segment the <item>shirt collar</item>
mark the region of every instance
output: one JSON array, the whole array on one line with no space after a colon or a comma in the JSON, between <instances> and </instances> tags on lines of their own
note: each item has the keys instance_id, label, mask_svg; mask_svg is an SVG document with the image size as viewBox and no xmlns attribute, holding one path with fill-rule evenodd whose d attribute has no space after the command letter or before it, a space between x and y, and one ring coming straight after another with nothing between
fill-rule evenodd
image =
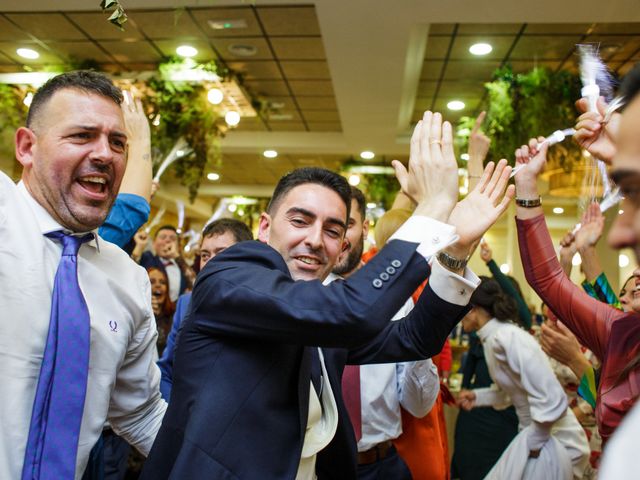
<instances>
[{"instance_id":1,"label":"shirt collar","mask_svg":"<svg viewBox=\"0 0 640 480\"><path fill-rule=\"evenodd\" d=\"M477 334L481 341L485 341L493 335L500 326L500 322L497 319L493 318L487 322L484 326L477 330Z\"/></svg>"},{"instance_id":2,"label":"shirt collar","mask_svg":"<svg viewBox=\"0 0 640 480\"><path fill-rule=\"evenodd\" d=\"M43 235L56 231L62 231L67 234L71 234L75 236L81 236L90 233L93 235L93 239L85 243L97 249L98 253L100 252L100 247L98 239L97 229L87 232L74 232L62 226L51 217L44 207L35 200L27 189L22 179L17 185L18 192L21 194L26 201L33 212L40 230Z\"/></svg>"},{"instance_id":3,"label":"shirt collar","mask_svg":"<svg viewBox=\"0 0 640 480\"><path fill-rule=\"evenodd\" d=\"M325 286L330 284L331 283L336 280L341 280L343 279L341 276L337 275L332 272L330 272L328 276L325 278L323 282L322 282Z\"/></svg>"}]
</instances>

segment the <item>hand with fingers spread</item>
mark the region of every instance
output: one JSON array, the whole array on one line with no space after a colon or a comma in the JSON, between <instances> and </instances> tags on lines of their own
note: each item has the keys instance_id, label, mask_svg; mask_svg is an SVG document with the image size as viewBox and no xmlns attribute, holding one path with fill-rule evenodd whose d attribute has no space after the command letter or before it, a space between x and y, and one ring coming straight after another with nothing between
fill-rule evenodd
<instances>
[{"instance_id":1,"label":"hand with fingers spread","mask_svg":"<svg viewBox=\"0 0 640 480\"><path fill-rule=\"evenodd\" d=\"M573 137L576 142L583 148L590 152L593 156L610 164L617 151L616 144L616 140L619 129L621 114L617 113L612 114L607 123L603 123L606 112L608 106L602 97L598 99L597 106L598 112L594 112L588 111L588 101L585 97L577 101L576 105L579 111L584 112L578 119L575 128L576 132Z\"/></svg>"},{"instance_id":2,"label":"hand with fingers spread","mask_svg":"<svg viewBox=\"0 0 640 480\"><path fill-rule=\"evenodd\" d=\"M138 195L144 198L149 202L151 197L152 163L151 152L151 139L149 123L140 99L135 99L130 92L124 90L124 100L122 108L128 140L127 157L127 165L120 189L120 193L130 193Z\"/></svg>"},{"instance_id":3,"label":"hand with fingers spread","mask_svg":"<svg viewBox=\"0 0 640 480\"><path fill-rule=\"evenodd\" d=\"M415 213L433 218L440 221L446 221L456 203L458 194L458 181L457 164L453 148L453 141L452 128L449 122L442 122L441 114L427 111L415 127L411 142L408 170L397 159L392 162L394 168L403 193L409 197L417 205Z\"/></svg>"},{"instance_id":4,"label":"hand with fingers spread","mask_svg":"<svg viewBox=\"0 0 640 480\"><path fill-rule=\"evenodd\" d=\"M601 211L599 204L594 202L588 206L583 215L581 222L581 227L575 235L576 247L581 253L588 248L595 247L598 241L601 237L604 229L605 218Z\"/></svg>"},{"instance_id":5,"label":"hand with fingers spread","mask_svg":"<svg viewBox=\"0 0 640 480\"><path fill-rule=\"evenodd\" d=\"M456 232L459 236L458 242L446 250L458 259L468 256L472 244L480 239L485 232L492 226L506 209L510 201L514 196L514 187L508 185L511 168L507 165L507 161L503 159L496 166L492 161L488 164L477 186L462 200L456 205L449 218L448 223L456 227Z\"/></svg>"},{"instance_id":6,"label":"hand with fingers spread","mask_svg":"<svg viewBox=\"0 0 640 480\"><path fill-rule=\"evenodd\" d=\"M476 119L475 123L470 135L468 149L469 159L467 164L467 168L469 175L470 191L474 188L478 181L481 177L484 169L484 161L488 153L491 141L480 129L483 122L486 116L486 112L484 110Z\"/></svg>"}]
</instances>

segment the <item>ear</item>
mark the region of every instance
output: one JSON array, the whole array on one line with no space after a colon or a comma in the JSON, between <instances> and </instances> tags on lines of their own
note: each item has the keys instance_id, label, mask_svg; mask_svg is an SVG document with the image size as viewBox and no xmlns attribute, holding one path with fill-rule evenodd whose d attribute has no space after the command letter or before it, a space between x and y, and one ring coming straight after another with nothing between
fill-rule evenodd
<instances>
[{"instance_id":1,"label":"ear","mask_svg":"<svg viewBox=\"0 0 640 480\"><path fill-rule=\"evenodd\" d=\"M363 224L363 238L366 240L368 237L369 230L370 226L369 221L367 218L365 218Z\"/></svg>"},{"instance_id":2,"label":"ear","mask_svg":"<svg viewBox=\"0 0 640 480\"><path fill-rule=\"evenodd\" d=\"M268 244L269 240L269 236L271 223L272 219L271 219L270 215L263 211L260 216L258 230L258 240L264 243Z\"/></svg>"},{"instance_id":3,"label":"ear","mask_svg":"<svg viewBox=\"0 0 640 480\"><path fill-rule=\"evenodd\" d=\"M37 142L37 138L32 130L25 127L21 127L16 131L15 138L15 152L17 160L26 168L33 166L34 156L34 149Z\"/></svg>"}]
</instances>

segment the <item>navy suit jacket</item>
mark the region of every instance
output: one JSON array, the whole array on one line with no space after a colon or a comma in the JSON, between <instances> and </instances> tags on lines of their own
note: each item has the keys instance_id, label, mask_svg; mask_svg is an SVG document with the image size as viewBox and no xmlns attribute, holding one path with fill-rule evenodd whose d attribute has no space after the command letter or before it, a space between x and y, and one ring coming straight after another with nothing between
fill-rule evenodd
<instances>
[{"instance_id":1,"label":"navy suit jacket","mask_svg":"<svg viewBox=\"0 0 640 480\"><path fill-rule=\"evenodd\" d=\"M345 364L397 362L428 358L440 351L449 332L469 309L441 300L427 285L417 305L407 317L395 322L389 321L430 272L428 264L416 250L417 244L394 239L368 263L346 281L336 281L325 287L320 281L293 281L281 256L269 246L256 241L239 243L214 258L200 273L193 292L191 306L180 333L174 366L174 382L170 404L142 474L142 479L295 479L307 424L312 357L318 353L314 346L322 346L328 374L338 407L339 423L333 441L318 455L316 471L320 479L356 479L356 440L342 399L341 376ZM380 282L380 272L390 272L386 281Z\"/></svg>"},{"instance_id":2,"label":"navy suit jacket","mask_svg":"<svg viewBox=\"0 0 640 480\"><path fill-rule=\"evenodd\" d=\"M160 390L163 398L168 402L170 401L171 391L173 383L173 365L175 353L175 348L182 321L186 316L190 302L192 293L188 292L180 296L176 303L176 309L173 318L171 330L167 338L167 342L164 349L161 357L157 363L161 373Z\"/></svg>"}]
</instances>

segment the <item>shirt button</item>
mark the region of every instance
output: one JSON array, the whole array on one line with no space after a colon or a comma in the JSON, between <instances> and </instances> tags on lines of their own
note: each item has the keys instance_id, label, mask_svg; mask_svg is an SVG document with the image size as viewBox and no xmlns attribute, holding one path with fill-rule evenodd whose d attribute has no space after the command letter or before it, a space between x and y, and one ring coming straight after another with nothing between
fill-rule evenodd
<instances>
[{"instance_id":1,"label":"shirt button","mask_svg":"<svg viewBox=\"0 0 640 480\"><path fill-rule=\"evenodd\" d=\"M396 273L396 269L393 267L391 266L389 266L386 268L386 272L390 275L394 275Z\"/></svg>"},{"instance_id":2,"label":"shirt button","mask_svg":"<svg viewBox=\"0 0 640 480\"><path fill-rule=\"evenodd\" d=\"M380 272L379 278L384 281L388 281L390 277L386 272L382 272L381 274Z\"/></svg>"},{"instance_id":3,"label":"shirt button","mask_svg":"<svg viewBox=\"0 0 640 480\"><path fill-rule=\"evenodd\" d=\"M396 268L402 267L401 266L402 264L400 260L395 259L391 261L391 265Z\"/></svg>"},{"instance_id":4,"label":"shirt button","mask_svg":"<svg viewBox=\"0 0 640 480\"><path fill-rule=\"evenodd\" d=\"M373 288L380 289L383 285L383 281L378 278L377 278L372 281Z\"/></svg>"}]
</instances>

